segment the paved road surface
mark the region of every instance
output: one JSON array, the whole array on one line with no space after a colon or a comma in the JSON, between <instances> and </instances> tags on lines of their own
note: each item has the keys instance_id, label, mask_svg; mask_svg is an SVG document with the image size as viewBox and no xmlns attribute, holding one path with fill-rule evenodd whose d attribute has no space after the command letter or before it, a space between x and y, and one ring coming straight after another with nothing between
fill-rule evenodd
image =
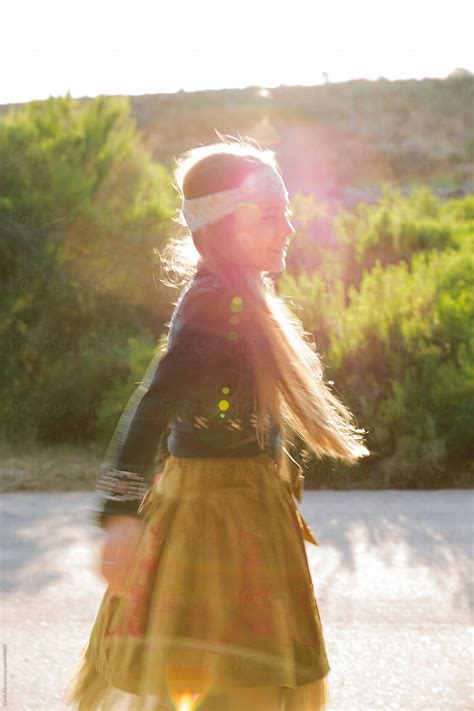
<instances>
[{"instance_id":1,"label":"paved road surface","mask_svg":"<svg viewBox=\"0 0 474 711\"><path fill-rule=\"evenodd\" d=\"M444 491L430 492L305 492L301 509L320 542L320 548L306 544L332 668L330 679L332 696L331 711L452 711L474 709L472 623L472 491ZM7 671L6 708L12 711L22 710L63 711L61 699L71 665L79 658L106 585L93 570L103 533L90 525L87 512L93 498L88 493L44 494L15 493L2 496L1 537L2 593L2 638Z\"/></svg>"}]
</instances>

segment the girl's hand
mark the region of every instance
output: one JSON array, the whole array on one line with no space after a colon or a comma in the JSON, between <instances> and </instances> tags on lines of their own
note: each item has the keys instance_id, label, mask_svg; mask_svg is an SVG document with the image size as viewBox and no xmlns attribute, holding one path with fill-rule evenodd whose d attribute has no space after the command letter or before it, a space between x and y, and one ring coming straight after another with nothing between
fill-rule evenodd
<instances>
[{"instance_id":1,"label":"girl's hand","mask_svg":"<svg viewBox=\"0 0 474 711\"><path fill-rule=\"evenodd\" d=\"M118 596L129 597L125 582L134 555L144 527L144 520L131 516L112 515L105 525L107 537L102 551L100 565L100 572L105 578L108 583L110 592Z\"/></svg>"}]
</instances>

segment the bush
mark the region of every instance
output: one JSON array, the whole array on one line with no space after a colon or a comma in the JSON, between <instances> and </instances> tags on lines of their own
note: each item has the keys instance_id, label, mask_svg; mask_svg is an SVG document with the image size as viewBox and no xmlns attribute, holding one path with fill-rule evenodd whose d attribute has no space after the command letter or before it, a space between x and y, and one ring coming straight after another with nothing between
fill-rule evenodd
<instances>
[{"instance_id":1,"label":"bush","mask_svg":"<svg viewBox=\"0 0 474 711\"><path fill-rule=\"evenodd\" d=\"M471 470L466 464L473 459L474 401L474 254L470 229L472 199L464 199L437 206L420 194L415 202L424 211L443 216L444 225L450 225L449 246L417 249L411 256L385 267L377 257L374 265L364 270L360 283L345 288L340 281L322 288L320 275L298 279L286 278L280 288L299 305L311 305L303 311L305 328L312 333L326 363L326 374L337 384L334 392L347 402L356 416L358 425L368 430L367 444L373 455L357 468L348 470L343 464L313 462L307 483L345 487L352 481L355 486L431 487L468 484ZM374 242L382 252L387 239L380 236ZM356 235L364 230L354 219ZM362 212L361 222L365 225L366 208Z\"/></svg>"}]
</instances>

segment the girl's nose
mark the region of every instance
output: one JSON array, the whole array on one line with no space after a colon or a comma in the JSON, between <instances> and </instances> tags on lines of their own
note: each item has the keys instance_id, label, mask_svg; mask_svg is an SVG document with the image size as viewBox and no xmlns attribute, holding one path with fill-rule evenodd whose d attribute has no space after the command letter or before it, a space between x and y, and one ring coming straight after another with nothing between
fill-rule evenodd
<instances>
[{"instance_id":1,"label":"girl's nose","mask_svg":"<svg viewBox=\"0 0 474 711\"><path fill-rule=\"evenodd\" d=\"M296 231L290 220L287 218L285 218L286 226L285 224L285 229L287 237L289 241L294 235Z\"/></svg>"}]
</instances>

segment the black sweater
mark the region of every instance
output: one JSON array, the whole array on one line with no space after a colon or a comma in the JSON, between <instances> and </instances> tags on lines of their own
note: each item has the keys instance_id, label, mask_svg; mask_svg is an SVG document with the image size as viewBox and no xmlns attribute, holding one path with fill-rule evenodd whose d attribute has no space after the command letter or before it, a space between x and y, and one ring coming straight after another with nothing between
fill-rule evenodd
<instances>
[{"instance_id":1,"label":"black sweater","mask_svg":"<svg viewBox=\"0 0 474 711\"><path fill-rule=\"evenodd\" d=\"M251 308L202 265L194 278L181 295L171 318L166 354L157 353L152 360L141 383L131 397L119 421L104 459L96 490L98 505L92 512L95 524L103 528L107 516L116 514L137 516L140 502L170 453L178 457L245 457L258 455L265 451L276 460L281 452L281 431L270 413L266 422L270 432L270 446L263 451L257 440L255 428L256 418L253 396L253 381L249 359L249 345L266 348L268 344L252 329Z\"/></svg>"}]
</instances>

